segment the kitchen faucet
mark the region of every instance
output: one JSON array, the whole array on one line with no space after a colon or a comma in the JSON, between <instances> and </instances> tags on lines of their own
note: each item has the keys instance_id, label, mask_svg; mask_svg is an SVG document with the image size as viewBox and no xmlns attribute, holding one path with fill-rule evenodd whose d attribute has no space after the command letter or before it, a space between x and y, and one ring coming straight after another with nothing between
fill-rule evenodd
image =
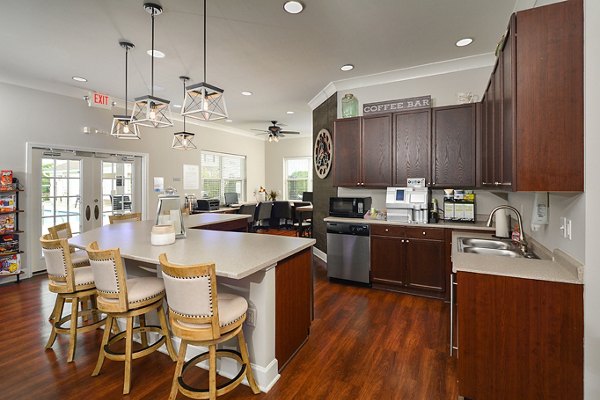
<instances>
[{"instance_id":1,"label":"kitchen faucet","mask_svg":"<svg viewBox=\"0 0 600 400\"><path fill-rule=\"evenodd\" d=\"M521 252L524 254L528 252L528 244L525 238L524 233L522 221L522 217L519 211L515 208L511 206L507 205L500 205L492 210L489 215L487 222L487 226L490 227L492 226L492 218L496 211L503 209L505 209L513 211L517 217L517 220L519 228L519 241Z\"/></svg>"}]
</instances>

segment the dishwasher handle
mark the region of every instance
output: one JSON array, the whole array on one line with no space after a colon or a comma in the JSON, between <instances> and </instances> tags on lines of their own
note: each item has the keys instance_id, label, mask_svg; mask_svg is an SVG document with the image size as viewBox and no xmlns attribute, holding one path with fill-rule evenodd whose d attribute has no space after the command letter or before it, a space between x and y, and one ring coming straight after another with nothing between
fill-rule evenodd
<instances>
[{"instance_id":1,"label":"dishwasher handle","mask_svg":"<svg viewBox=\"0 0 600 400\"><path fill-rule=\"evenodd\" d=\"M456 301L455 297L456 293L455 292L457 285L455 278L455 274L451 272L450 277L450 312L449 347L449 351L450 357L453 357L455 353L458 354L458 324L457 315L455 315ZM453 344L456 337L456 346ZM456 324L454 323L456 318ZM455 330L455 325L456 327L456 333Z\"/></svg>"}]
</instances>

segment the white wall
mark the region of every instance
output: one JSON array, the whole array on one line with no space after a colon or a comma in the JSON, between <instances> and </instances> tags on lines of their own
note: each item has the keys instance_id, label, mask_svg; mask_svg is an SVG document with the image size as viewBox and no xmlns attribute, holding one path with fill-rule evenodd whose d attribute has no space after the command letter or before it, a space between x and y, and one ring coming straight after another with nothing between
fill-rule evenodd
<instances>
[{"instance_id":1,"label":"white wall","mask_svg":"<svg viewBox=\"0 0 600 400\"><path fill-rule=\"evenodd\" d=\"M53 94L0 82L0 138L2 142L0 149L0 169L11 169L25 186L26 191L22 193L21 203L24 208L27 203L27 190L33 182L28 181L26 175L26 143L30 142L122 152L128 151L149 154L148 198L146 206L149 218L155 215L156 197L152 190L152 177L161 176L165 178L165 186L173 186L182 194L182 164L200 164L200 151L176 151L170 148L174 132L183 130L181 124L177 122L175 127L162 129L141 128L142 140L136 141L115 139L109 136L98 134L87 135L82 133L82 126L89 126L106 131L110 131L113 111L88 107L82 99ZM252 196L253 188L265 182L265 143L254 138L194 125L187 123L187 130L196 133L195 143L198 149L244 155L247 156L247 177L248 198ZM39 232L27 231L22 238L23 243L27 243L27 235L39 236ZM26 211L20 221L22 227L29 227ZM24 266L27 266L26 258L31 249L26 249ZM174 183L174 177L180 180Z\"/></svg>"},{"instance_id":2,"label":"white wall","mask_svg":"<svg viewBox=\"0 0 600 400\"><path fill-rule=\"evenodd\" d=\"M284 158L291 157L312 157L312 137L286 137L277 142L265 142L265 182L261 183L268 190L277 190L284 195Z\"/></svg>"},{"instance_id":3,"label":"white wall","mask_svg":"<svg viewBox=\"0 0 600 400\"><path fill-rule=\"evenodd\" d=\"M600 185L597 177L600 170L600 116L598 112L600 105L600 52L600 2L596 0L584 0L585 25L584 38L584 46L585 61L584 65L585 105L585 166L586 170L585 189L585 215L586 219L585 230L585 257L586 263L584 277L584 319L585 323L584 360L584 391L586 400L600 399L600 319L598 315L600 303L600 213L598 209L600 202Z\"/></svg>"},{"instance_id":4,"label":"white wall","mask_svg":"<svg viewBox=\"0 0 600 400\"><path fill-rule=\"evenodd\" d=\"M431 95L433 107L457 104L457 92L471 92L481 98L490 77L493 66L485 67L406 80L386 84L355 88L338 92L338 117L341 117L342 107L341 100L346 93L352 93L359 100L359 115L362 115L362 105L368 103L421 96Z\"/></svg>"}]
</instances>

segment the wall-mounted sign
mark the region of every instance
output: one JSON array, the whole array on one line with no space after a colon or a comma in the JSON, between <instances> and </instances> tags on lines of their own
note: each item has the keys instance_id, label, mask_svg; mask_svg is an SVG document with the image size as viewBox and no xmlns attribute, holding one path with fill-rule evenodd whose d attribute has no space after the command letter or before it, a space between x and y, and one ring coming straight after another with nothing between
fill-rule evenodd
<instances>
[{"instance_id":1,"label":"wall-mounted sign","mask_svg":"<svg viewBox=\"0 0 600 400\"><path fill-rule=\"evenodd\" d=\"M90 92L89 99L89 106L90 106L107 109L111 109L112 107L112 101L109 95L104 94L96 92Z\"/></svg>"},{"instance_id":2,"label":"wall-mounted sign","mask_svg":"<svg viewBox=\"0 0 600 400\"><path fill-rule=\"evenodd\" d=\"M393 100L373 103L368 103L363 105L363 116L383 113L387 113L410 110L426 108L432 108L431 97L432 96L428 95L424 96L410 98Z\"/></svg>"},{"instance_id":3,"label":"wall-mounted sign","mask_svg":"<svg viewBox=\"0 0 600 400\"><path fill-rule=\"evenodd\" d=\"M325 179L329 173L331 168L333 155L333 142L330 133L327 129L321 129L318 134L315 141L313 153L313 159L314 165L317 175L320 179Z\"/></svg>"}]
</instances>

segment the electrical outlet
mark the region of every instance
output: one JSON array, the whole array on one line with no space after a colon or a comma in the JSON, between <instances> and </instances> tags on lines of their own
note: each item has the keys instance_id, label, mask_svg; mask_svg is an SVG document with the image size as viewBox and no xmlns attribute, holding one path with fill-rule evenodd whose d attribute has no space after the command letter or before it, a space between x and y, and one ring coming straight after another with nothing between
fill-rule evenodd
<instances>
[{"instance_id":1,"label":"electrical outlet","mask_svg":"<svg viewBox=\"0 0 600 400\"><path fill-rule=\"evenodd\" d=\"M256 314L257 310L254 308L250 306L249 306L246 312L246 324L253 327L256 326Z\"/></svg>"},{"instance_id":2,"label":"electrical outlet","mask_svg":"<svg viewBox=\"0 0 600 400\"><path fill-rule=\"evenodd\" d=\"M567 239L572 240L572 222L570 219L566 219L566 226L565 224L566 229L565 230Z\"/></svg>"}]
</instances>

